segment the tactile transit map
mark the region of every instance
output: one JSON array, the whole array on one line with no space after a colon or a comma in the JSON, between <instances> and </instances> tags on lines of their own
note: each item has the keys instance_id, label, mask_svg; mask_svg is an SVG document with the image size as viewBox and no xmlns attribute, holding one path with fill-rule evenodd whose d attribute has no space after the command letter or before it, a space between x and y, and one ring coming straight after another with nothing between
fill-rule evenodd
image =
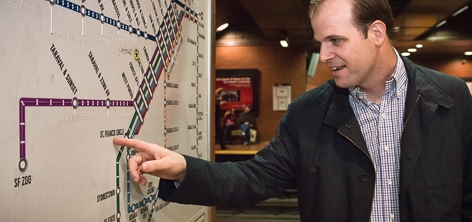
<instances>
[{"instance_id":1,"label":"tactile transit map","mask_svg":"<svg viewBox=\"0 0 472 222\"><path fill-rule=\"evenodd\" d=\"M165 202L157 197L159 178L148 176L149 184L141 186L130 179L127 160L137 153L132 148L113 146L112 137L135 138L158 144L171 150L188 155L205 159L209 159L210 93L211 34L210 27L211 6L208 1L190 0L6 0L0 3L1 30L0 55L1 90L0 97L0 142L0 167L2 179L0 183L0 221L46 221L208 221L208 207L185 205Z\"/></svg>"}]
</instances>

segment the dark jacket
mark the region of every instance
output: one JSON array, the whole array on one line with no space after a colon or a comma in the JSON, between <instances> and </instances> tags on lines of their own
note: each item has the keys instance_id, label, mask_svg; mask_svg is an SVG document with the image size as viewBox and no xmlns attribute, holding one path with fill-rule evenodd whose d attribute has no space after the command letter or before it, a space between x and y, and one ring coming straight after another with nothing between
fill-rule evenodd
<instances>
[{"instance_id":1,"label":"dark jacket","mask_svg":"<svg viewBox=\"0 0 472 222\"><path fill-rule=\"evenodd\" d=\"M301 221L369 221L374 191L375 171L358 123L348 101L348 89L337 88L332 80L319 87L304 94L292 102L287 113L281 121L276 134L272 141L251 160L238 163L214 163L186 156L188 170L185 179L177 191L166 180L161 180L160 196L166 200L187 203L206 205L243 205L254 204L265 199L279 195L288 187L293 185L297 187ZM408 75L408 86L404 120L404 128L401 141L399 200L401 221L472 221L472 101L471 96L464 82L456 78L415 65L407 59L403 58Z\"/></svg>"},{"instance_id":2,"label":"dark jacket","mask_svg":"<svg viewBox=\"0 0 472 222\"><path fill-rule=\"evenodd\" d=\"M244 111L240 113L237 122L237 124L240 125L245 124L243 123L248 122L251 127L253 127L255 122L255 118L253 113L251 112L246 113Z\"/></svg>"}]
</instances>

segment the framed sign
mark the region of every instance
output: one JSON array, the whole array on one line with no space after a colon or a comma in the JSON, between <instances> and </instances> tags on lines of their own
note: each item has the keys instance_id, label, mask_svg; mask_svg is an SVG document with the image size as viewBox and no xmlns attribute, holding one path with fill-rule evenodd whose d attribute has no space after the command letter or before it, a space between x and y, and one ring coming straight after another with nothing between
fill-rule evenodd
<instances>
[{"instance_id":1,"label":"framed sign","mask_svg":"<svg viewBox=\"0 0 472 222\"><path fill-rule=\"evenodd\" d=\"M223 88L217 96L221 101L225 101L226 103L220 106L222 110L233 109L237 111L242 111L245 105L250 105L255 116L258 116L259 104L259 89L260 73L258 69L217 69L216 71L215 88Z\"/></svg>"},{"instance_id":2,"label":"framed sign","mask_svg":"<svg viewBox=\"0 0 472 222\"><path fill-rule=\"evenodd\" d=\"M276 111L286 111L290 102L291 102L291 85L289 84L275 84L273 87L273 110Z\"/></svg>"}]
</instances>

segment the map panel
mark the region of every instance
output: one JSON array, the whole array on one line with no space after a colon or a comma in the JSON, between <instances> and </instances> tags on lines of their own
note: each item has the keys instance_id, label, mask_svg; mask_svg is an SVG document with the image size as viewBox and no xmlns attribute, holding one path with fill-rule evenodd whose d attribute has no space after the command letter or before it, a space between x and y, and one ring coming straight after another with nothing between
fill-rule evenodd
<instances>
[{"instance_id":1,"label":"map panel","mask_svg":"<svg viewBox=\"0 0 472 222\"><path fill-rule=\"evenodd\" d=\"M1 139L3 146L0 150L1 175L0 208L1 221L208 221L207 207L169 203L157 198L159 178L147 176L149 183L145 186L140 186L131 180L127 160L137 154L132 148L113 146L112 137L135 138L158 144L176 152L204 159L209 159L210 91L211 34L210 27L211 4L206 1L176 0L9 0L0 2L1 35L0 54L3 58L0 62L1 81L0 108Z\"/></svg>"}]
</instances>

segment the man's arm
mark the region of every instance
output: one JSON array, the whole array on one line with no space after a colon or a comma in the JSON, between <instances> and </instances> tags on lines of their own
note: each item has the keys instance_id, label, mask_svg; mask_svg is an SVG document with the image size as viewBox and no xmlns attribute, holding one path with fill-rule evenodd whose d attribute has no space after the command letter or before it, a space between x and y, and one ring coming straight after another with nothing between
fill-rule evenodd
<instances>
[{"instance_id":1,"label":"man's arm","mask_svg":"<svg viewBox=\"0 0 472 222\"><path fill-rule=\"evenodd\" d=\"M134 181L144 186L148 182L144 176L144 173L170 180L183 181L186 171L186 162L184 157L180 154L169 150L160 146L142 141L133 139L119 138L113 138L113 141L116 145L130 147L140 152L128 161L130 173Z\"/></svg>"}]
</instances>

